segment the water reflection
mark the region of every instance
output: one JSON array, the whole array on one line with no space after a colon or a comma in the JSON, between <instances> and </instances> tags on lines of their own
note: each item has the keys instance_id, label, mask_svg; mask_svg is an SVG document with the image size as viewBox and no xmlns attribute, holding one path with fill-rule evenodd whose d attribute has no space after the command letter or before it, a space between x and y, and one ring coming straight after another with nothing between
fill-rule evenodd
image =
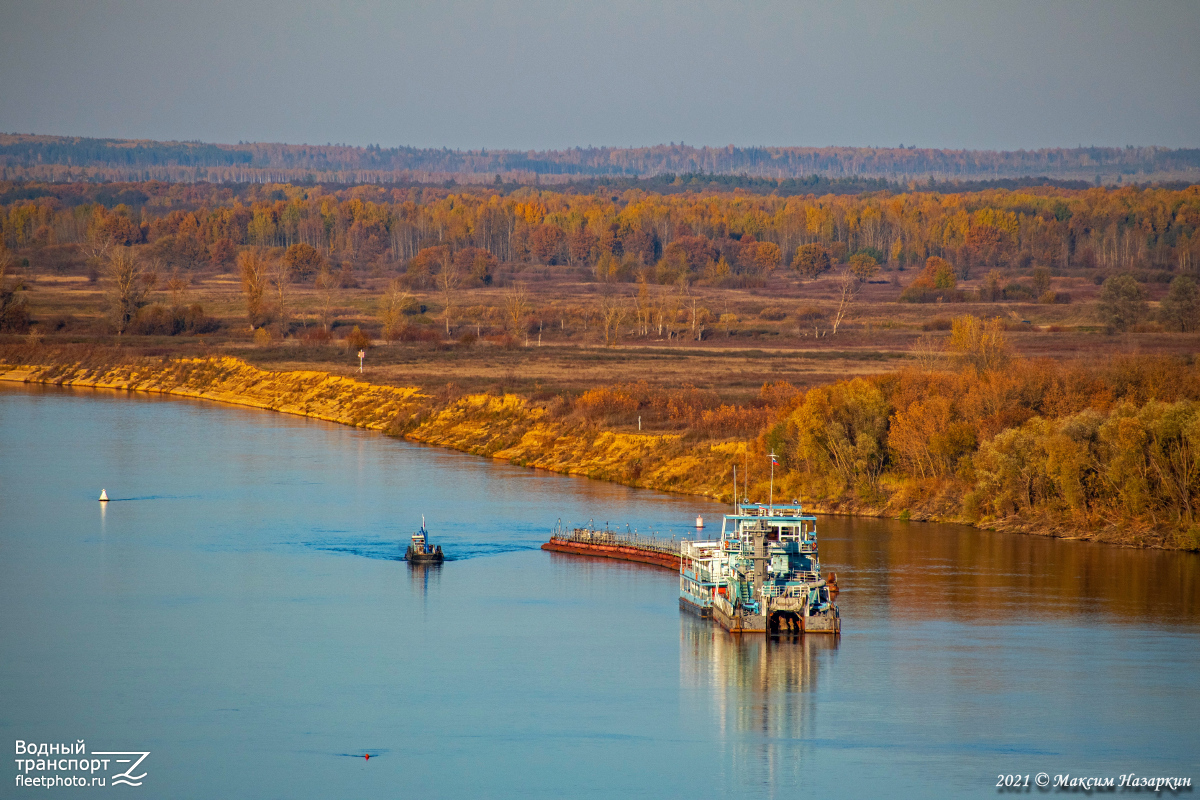
<instances>
[{"instance_id":1,"label":"water reflection","mask_svg":"<svg viewBox=\"0 0 1200 800\"><path fill-rule=\"evenodd\" d=\"M733 635L711 622L683 612L680 616L680 679L682 688L709 693L713 699L714 722L723 733L732 729L742 732L752 732L768 738L803 738L814 713L811 691L815 688L820 656L836 652L839 636L769 636Z\"/></svg>"},{"instance_id":2,"label":"water reflection","mask_svg":"<svg viewBox=\"0 0 1200 800\"><path fill-rule=\"evenodd\" d=\"M1006 619L1070 615L1101 615L1110 620L1195 623L1200 617L1200 559L1193 553L1141 550L1076 541L984 531L951 525L909 524L894 521L823 517L820 524L823 563L839 573L843 592L838 602L861 614L998 622Z\"/></svg>"},{"instance_id":3,"label":"water reflection","mask_svg":"<svg viewBox=\"0 0 1200 800\"><path fill-rule=\"evenodd\" d=\"M414 596L423 600L427 599L431 581L435 589L440 584L442 564L438 563L417 563L410 561L406 561L410 584Z\"/></svg>"},{"instance_id":4,"label":"water reflection","mask_svg":"<svg viewBox=\"0 0 1200 800\"><path fill-rule=\"evenodd\" d=\"M841 638L833 636L735 636L709 621L684 613L680 614L680 680L682 693L695 701L696 707L707 710L693 723L711 730L722 743L723 768L736 784L770 791L780 785L797 785L803 763L803 743L816 737L818 708L816 690L819 669L829 669Z\"/></svg>"},{"instance_id":5,"label":"water reflection","mask_svg":"<svg viewBox=\"0 0 1200 800\"><path fill-rule=\"evenodd\" d=\"M653 494L412 445L316 421L182 401L9 391L0 390L0 638L8 647L0 661L0 734L29 741L84 734L157 747L166 765L151 771L158 796L183 796L234 782L245 796L569 797L579 795L670 797L917 797L995 793L983 779L991 771L1069 770L1083 774L1189 774L1200 751L1197 555L1130 550L938 525L821 517L822 561L842 579L843 638L741 639L677 610L678 578L656 567L538 551L555 520L609 519L660 532L723 511L701 499ZM421 512L452 560L443 567L396 563ZM313 758L380 750L388 759ZM95 511L101 485L120 501ZM437 692L413 691L425 675L437 676Z\"/></svg>"}]
</instances>

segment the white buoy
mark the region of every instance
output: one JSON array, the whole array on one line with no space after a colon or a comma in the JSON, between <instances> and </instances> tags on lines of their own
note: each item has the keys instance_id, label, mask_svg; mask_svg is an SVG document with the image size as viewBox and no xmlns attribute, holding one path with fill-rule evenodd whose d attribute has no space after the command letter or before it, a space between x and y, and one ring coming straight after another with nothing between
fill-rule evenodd
<instances>
[{"instance_id":1,"label":"white buoy","mask_svg":"<svg viewBox=\"0 0 1200 800\"><path fill-rule=\"evenodd\" d=\"M702 516L698 515L696 519L696 529L700 529L704 528L704 522Z\"/></svg>"},{"instance_id":2,"label":"white buoy","mask_svg":"<svg viewBox=\"0 0 1200 800\"><path fill-rule=\"evenodd\" d=\"M99 499L100 502L108 502L109 500L106 491L102 489Z\"/></svg>"}]
</instances>

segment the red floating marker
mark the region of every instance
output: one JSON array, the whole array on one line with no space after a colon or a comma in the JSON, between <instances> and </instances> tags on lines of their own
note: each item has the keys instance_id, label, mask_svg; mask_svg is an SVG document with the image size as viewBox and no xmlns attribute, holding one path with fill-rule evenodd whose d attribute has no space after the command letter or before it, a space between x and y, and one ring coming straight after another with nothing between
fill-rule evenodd
<instances>
[{"instance_id":1,"label":"red floating marker","mask_svg":"<svg viewBox=\"0 0 1200 800\"><path fill-rule=\"evenodd\" d=\"M367 760L369 760L370 756L369 753L367 754L365 754L364 758Z\"/></svg>"}]
</instances>

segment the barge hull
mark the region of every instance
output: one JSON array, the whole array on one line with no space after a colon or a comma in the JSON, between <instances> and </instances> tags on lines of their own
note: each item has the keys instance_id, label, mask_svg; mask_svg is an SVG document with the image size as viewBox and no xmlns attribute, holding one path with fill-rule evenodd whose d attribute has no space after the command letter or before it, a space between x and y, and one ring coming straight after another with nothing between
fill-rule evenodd
<instances>
[{"instance_id":1,"label":"barge hull","mask_svg":"<svg viewBox=\"0 0 1200 800\"><path fill-rule=\"evenodd\" d=\"M731 612L726 607L728 603L718 599L712 606L712 618L731 633L766 633L767 621L766 616L754 615L746 615L736 611Z\"/></svg>"},{"instance_id":2,"label":"barge hull","mask_svg":"<svg viewBox=\"0 0 1200 800\"><path fill-rule=\"evenodd\" d=\"M681 596L679 602L680 609L706 619L713 617L712 606L705 607L697 604L684 597Z\"/></svg>"},{"instance_id":3,"label":"barge hull","mask_svg":"<svg viewBox=\"0 0 1200 800\"><path fill-rule=\"evenodd\" d=\"M561 540L553 538L540 547L548 551L644 563L677 572L680 568L680 558L676 555L653 550L646 550L626 545L614 545Z\"/></svg>"},{"instance_id":4,"label":"barge hull","mask_svg":"<svg viewBox=\"0 0 1200 800\"><path fill-rule=\"evenodd\" d=\"M840 616L832 615L817 615L805 618L805 633L828 634L840 634Z\"/></svg>"}]
</instances>

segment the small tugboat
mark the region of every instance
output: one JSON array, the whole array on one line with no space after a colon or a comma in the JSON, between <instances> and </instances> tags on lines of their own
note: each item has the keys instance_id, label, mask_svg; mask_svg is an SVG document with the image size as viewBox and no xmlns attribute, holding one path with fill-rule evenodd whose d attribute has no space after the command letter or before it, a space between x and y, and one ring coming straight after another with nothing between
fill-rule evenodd
<instances>
[{"instance_id":1,"label":"small tugboat","mask_svg":"<svg viewBox=\"0 0 1200 800\"><path fill-rule=\"evenodd\" d=\"M433 546L428 543L424 517L422 517L422 525L419 531L411 536L411 542L406 551L405 559L411 563L432 564L441 564L444 560L444 555L441 546Z\"/></svg>"}]
</instances>

